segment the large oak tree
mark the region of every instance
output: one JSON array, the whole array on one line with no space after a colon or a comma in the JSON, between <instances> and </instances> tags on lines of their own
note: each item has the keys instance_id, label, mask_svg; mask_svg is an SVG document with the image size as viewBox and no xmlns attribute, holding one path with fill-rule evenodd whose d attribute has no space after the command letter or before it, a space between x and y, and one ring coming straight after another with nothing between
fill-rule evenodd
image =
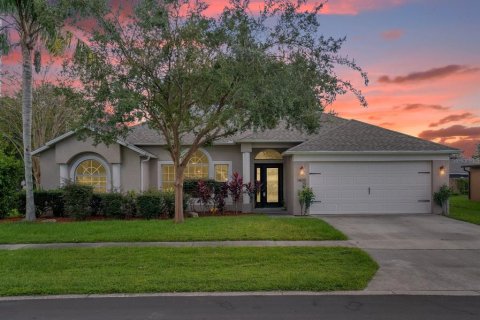
<instances>
[{"instance_id":1,"label":"large oak tree","mask_svg":"<svg viewBox=\"0 0 480 320\"><path fill-rule=\"evenodd\" d=\"M366 84L367 76L353 61L338 53L345 40L324 37L319 33L320 5L305 11L306 0L266 0L263 7L255 13L247 0L231 0L220 15L212 17L205 14L207 4L202 1L164 0L138 0L131 13L119 12L96 16L96 26L89 40L77 46L75 58L69 69L72 75L81 79L83 96L90 101L83 113L83 124L93 129L96 142L112 142L118 136L126 135L132 123L144 122L164 136L175 168L175 222L183 221L183 189L184 171L191 156L200 147L247 129L261 130L276 127L281 120L291 127L312 132L318 128L320 116L326 106L334 101L337 95L352 92L358 97L360 104L367 105L364 96L349 83L336 75L335 67L339 65L358 71ZM187 141L184 137L193 135L193 141Z\"/></svg>"}]
</instances>

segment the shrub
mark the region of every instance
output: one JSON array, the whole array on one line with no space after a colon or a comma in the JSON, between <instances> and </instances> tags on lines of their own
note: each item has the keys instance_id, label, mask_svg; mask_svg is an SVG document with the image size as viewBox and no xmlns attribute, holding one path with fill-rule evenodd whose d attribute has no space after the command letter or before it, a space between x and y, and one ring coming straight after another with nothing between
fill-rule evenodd
<instances>
[{"instance_id":1,"label":"shrub","mask_svg":"<svg viewBox=\"0 0 480 320\"><path fill-rule=\"evenodd\" d=\"M128 191L124 196L123 206L123 210L125 218L130 218L136 216L137 212L136 200L137 194L133 191Z\"/></svg>"},{"instance_id":2,"label":"shrub","mask_svg":"<svg viewBox=\"0 0 480 320\"><path fill-rule=\"evenodd\" d=\"M208 186L206 182L202 180L199 180L197 184L197 188L196 193L198 200L202 205L205 212L208 207L212 199L212 189Z\"/></svg>"},{"instance_id":3,"label":"shrub","mask_svg":"<svg viewBox=\"0 0 480 320\"><path fill-rule=\"evenodd\" d=\"M298 190L298 196L301 208L301 215L307 214L308 210L315 199L315 195L311 187L308 187L304 185L302 189Z\"/></svg>"},{"instance_id":4,"label":"shrub","mask_svg":"<svg viewBox=\"0 0 480 320\"><path fill-rule=\"evenodd\" d=\"M147 219L158 218L164 211L164 198L162 192L156 192L150 191L145 193L144 193L137 196L137 211L140 216Z\"/></svg>"},{"instance_id":5,"label":"shrub","mask_svg":"<svg viewBox=\"0 0 480 320\"><path fill-rule=\"evenodd\" d=\"M112 192L114 193L106 193L101 196L102 201L101 202L101 211L104 216L108 217L121 218L125 218L125 214L123 209L124 205L124 196L120 193Z\"/></svg>"},{"instance_id":6,"label":"shrub","mask_svg":"<svg viewBox=\"0 0 480 320\"><path fill-rule=\"evenodd\" d=\"M23 177L22 165L19 161L14 158L4 155L0 150L0 219L6 217L8 213L12 210L16 208L16 204L17 194L21 187L21 181Z\"/></svg>"},{"instance_id":7,"label":"shrub","mask_svg":"<svg viewBox=\"0 0 480 320\"><path fill-rule=\"evenodd\" d=\"M184 194L187 194L192 197L198 197L197 193L199 180L200 181L201 181L212 190L217 186L222 184L222 182L218 182L212 179L201 180L197 179L186 179L184 182Z\"/></svg>"},{"instance_id":8,"label":"shrub","mask_svg":"<svg viewBox=\"0 0 480 320\"><path fill-rule=\"evenodd\" d=\"M39 217L47 215L52 215L55 217L62 217L65 215L64 200L64 192L60 189L55 190L34 190L34 200L36 208L36 216ZM26 203L25 192L24 191L17 193L17 205L16 209L20 214L25 215L26 207Z\"/></svg>"},{"instance_id":9,"label":"shrub","mask_svg":"<svg viewBox=\"0 0 480 320\"><path fill-rule=\"evenodd\" d=\"M161 192L161 193L163 197L163 213L167 215L168 217L173 218L175 213L175 192L172 190L168 190Z\"/></svg>"},{"instance_id":10,"label":"shrub","mask_svg":"<svg viewBox=\"0 0 480 320\"><path fill-rule=\"evenodd\" d=\"M82 220L87 218L91 213L91 202L93 195L93 187L89 186L74 184L68 184L63 188L64 192L65 206L65 211L67 215L74 218L78 220Z\"/></svg>"},{"instance_id":11,"label":"shrub","mask_svg":"<svg viewBox=\"0 0 480 320\"><path fill-rule=\"evenodd\" d=\"M214 201L215 209L216 209L222 213L223 213L225 209L226 203L225 199L228 197L228 190L229 190L227 181L223 183L219 184L215 186L214 193Z\"/></svg>"},{"instance_id":12,"label":"shrub","mask_svg":"<svg viewBox=\"0 0 480 320\"><path fill-rule=\"evenodd\" d=\"M38 218L43 215L47 215L51 214L56 217L60 217L64 216L64 210L65 212L64 203L64 192L61 190L39 190L34 192L34 200L36 207L36 214Z\"/></svg>"},{"instance_id":13,"label":"shrub","mask_svg":"<svg viewBox=\"0 0 480 320\"><path fill-rule=\"evenodd\" d=\"M452 190L446 185L443 185L439 190L439 191L434 193L434 197L433 197L436 204L442 207L442 214L446 215L447 213L448 215L448 200L452 194Z\"/></svg>"},{"instance_id":14,"label":"shrub","mask_svg":"<svg viewBox=\"0 0 480 320\"><path fill-rule=\"evenodd\" d=\"M94 193L92 196L92 198L90 204L90 210L92 215L103 215L102 207L103 203L103 193Z\"/></svg>"}]
</instances>

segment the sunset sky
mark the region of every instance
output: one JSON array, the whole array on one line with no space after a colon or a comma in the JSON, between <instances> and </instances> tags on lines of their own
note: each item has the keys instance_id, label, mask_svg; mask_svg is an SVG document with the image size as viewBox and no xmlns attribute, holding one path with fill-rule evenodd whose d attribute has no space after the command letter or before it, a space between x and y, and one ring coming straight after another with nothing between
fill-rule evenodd
<instances>
[{"instance_id":1,"label":"sunset sky","mask_svg":"<svg viewBox=\"0 0 480 320\"><path fill-rule=\"evenodd\" d=\"M327 36L347 36L347 41L341 53L354 59L369 75L370 83L369 87L362 87L360 75L339 69L340 74L354 83L363 91L369 104L368 108L362 108L351 94L341 97L330 107L342 117L356 119L449 145L465 150L465 156L471 156L480 139L480 0L329 0L321 17L322 33ZM11 71L20 67L19 52L14 52L9 56L3 58L4 69ZM213 15L223 8L225 0L210 0L211 6L208 12ZM252 0L254 4L262 1Z\"/></svg>"}]
</instances>

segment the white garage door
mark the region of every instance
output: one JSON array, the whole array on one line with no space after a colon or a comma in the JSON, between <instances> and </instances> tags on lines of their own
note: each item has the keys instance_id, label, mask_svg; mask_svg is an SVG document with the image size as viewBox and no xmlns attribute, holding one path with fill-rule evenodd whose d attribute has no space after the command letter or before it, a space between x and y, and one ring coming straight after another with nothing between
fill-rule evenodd
<instances>
[{"instance_id":1,"label":"white garage door","mask_svg":"<svg viewBox=\"0 0 480 320\"><path fill-rule=\"evenodd\" d=\"M315 201L310 209L310 214L343 214L366 213L431 213L431 162L424 162L333 162L311 163L309 180L316 197Z\"/></svg>"}]
</instances>

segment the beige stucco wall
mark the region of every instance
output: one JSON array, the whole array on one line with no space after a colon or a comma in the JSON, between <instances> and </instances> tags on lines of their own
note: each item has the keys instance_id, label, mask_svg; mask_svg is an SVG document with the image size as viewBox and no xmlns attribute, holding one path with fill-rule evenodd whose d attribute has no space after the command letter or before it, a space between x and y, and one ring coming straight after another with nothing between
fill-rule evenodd
<instances>
[{"instance_id":1,"label":"beige stucco wall","mask_svg":"<svg viewBox=\"0 0 480 320\"><path fill-rule=\"evenodd\" d=\"M84 141L78 140L74 135L57 143L54 147L56 151L55 156L55 162L59 164L65 164L71 162L72 159L82 153L95 153L99 154L109 163L121 163L120 144L114 143L108 146L104 144L99 144L96 146L93 145L93 139L88 138Z\"/></svg>"},{"instance_id":2,"label":"beige stucco wall","mask_svg":"<svg viewBox=\"0 0 480 320\"><path fill-rule=\"evenodd\" d=\"M68 178L73 180L72 173L72 167L77 160L84 156L93 155L98 157L106 162L110 176L110 182L113 183L113 165L120 164L120 179L121 191L127 191L131 190L140 191L140 164L141 156L135 152L125 147L118 144L107 145L101 144L94 146L92 140L80 141L73 136L61 141L39 154L42 176L41 184L44 189L58 188L60 185L60 165L68 165ZM156 167L156 161L151 161L148 165Z\"/></svg>"},{"instance_id":3,"label":"beige stucco wall","mask_svg":"<svg viewBox=\"0 0 480 320\"><path fill-rule=\"evenodd\" d=\"M41 175L41 185L43 189L54 189L59 187L60 183L60 176L59 165L55 161L55 149L51 148L41 153L39 157L40 161Z\"/></svg>"},{"instance_id":4,"label":"beige stucco wall","mask_svg":"<svg viewBox=\"0 0 480 320\"><path fill-rule=\"evenodd\" d=\"M470 168L470 199L474 201L480 201L480 168Z\"/></svg>"},{"instance_id":5,"label":"beige stucco wall","mask_svg":"<svg viewBox=\"0 0 480 320\"><path fill-rule=\"evenodd\" d=\"M284 199L287 212L292 213L294 209L293 204L294 198L293 194L294 190L289 186L289 182L294 180L293 179L293 175L292 158L291 156L285 156L284 159Z\"/></svg>"},{"instance_id":6,"label":"beige stucco wall","mask_svg":"<svg viewBox=\"0 0 480 320\"><path fill-rule=\"evenodd\" d=\"M121 147L121 168L120 172L121 182L121 192L131 191L135 191L139 192L141 189L141 175L140 164L141 158L138 154L131 150L125 147Z\"/></svg>"},{"instance_id":7,"label":"beige stucco wall","mask_svg":"<svg viewBox=\"0 0 480 320\"><path fill-rule=\"evenodd\" d=\"M443 185L449 186L449 160L433 160L432 163L432 213L437 214L442 214L442 208L436 204L433 200L433 194L439 190ZM440 167L444 166L444 171L442 175Z\"/></svg>"}]
</instances>

